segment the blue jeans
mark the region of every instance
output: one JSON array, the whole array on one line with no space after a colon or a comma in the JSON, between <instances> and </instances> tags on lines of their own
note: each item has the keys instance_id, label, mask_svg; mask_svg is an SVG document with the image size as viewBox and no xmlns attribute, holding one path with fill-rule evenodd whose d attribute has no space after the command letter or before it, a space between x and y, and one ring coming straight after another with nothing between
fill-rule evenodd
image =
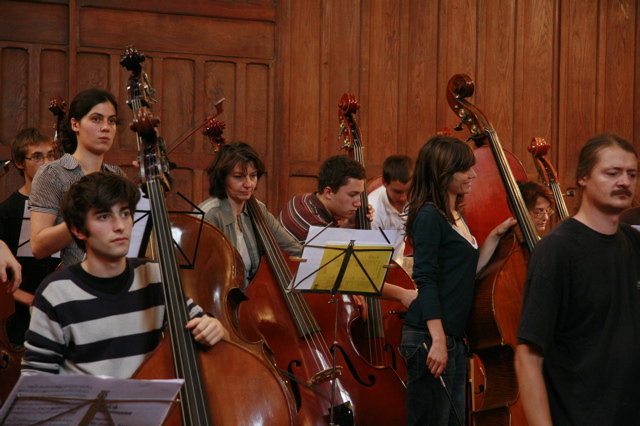
<instances>
[{"instance_id":1,"label":"blue jeans","mask_svg":"<svg viewBox=\"0 0 640 426\"><path fill-rule=\"evenodd\" d=\"M407 362L407 373L408 377L406 398L407 410L407 425L448 426L459 426L460 423L440 379L435 378L426 365L427 352L423 345L425 342L429 348L432 342L431 337L427 330L417 328L404 324L400 352ZM445 372L442 376L456 406L464 424L466 424L465 401L465 396L467 369L467 360L464 342L460 339L447 335L448 360Z\"/></svg>"}]
</instances>

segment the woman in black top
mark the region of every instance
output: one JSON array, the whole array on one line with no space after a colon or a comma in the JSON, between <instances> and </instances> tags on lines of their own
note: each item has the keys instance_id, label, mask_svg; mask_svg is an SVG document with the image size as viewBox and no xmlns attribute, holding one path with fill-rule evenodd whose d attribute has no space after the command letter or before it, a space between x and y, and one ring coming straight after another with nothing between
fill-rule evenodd
<instances>
[{"instance_id":1,"label":"woman in black top","mask_svg":"<svg viewBox=\"0 0 640 426\"><path fill-rule=\"evenodd\" d=\"M472 301L476 273L488 262L500 238L516 221L511 217L494 229L480 249L460 213L460 206L465 194L469 193L476 174L472 167L475 163L474 153L468 145L456 138L437 136L427 142L420 151L415 167L414 178L410 192L406 230L414 245L414 279L418 287L418 298L411 304L405 321L401 350L408 363L407 406L408 424L425 425L460 424L439 379L441 374L452 394L458 413L464 417L465 389L467 365L463 336Z\"/></svg>"}]
</instances>

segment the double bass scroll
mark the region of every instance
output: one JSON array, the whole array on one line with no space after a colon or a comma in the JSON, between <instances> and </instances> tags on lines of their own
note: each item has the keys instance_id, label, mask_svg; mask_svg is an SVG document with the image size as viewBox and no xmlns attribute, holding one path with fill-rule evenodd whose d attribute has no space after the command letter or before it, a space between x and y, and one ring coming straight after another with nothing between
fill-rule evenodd
<instances>
[{"instance_id":1,"label":"double bass scroll","mask_svg":"<svg viewBox=\"0 0 640 426\"><path fill-rule=\"evenodd\" d=\"M550 144L544 138L536 137L532 139L528 149L533 157L540 178L543 184L547 186L551 189L554 199L558 216L561 221L569 217L569 213L564 198L564 194L561 189L556 171L546 157ZM571 193L565 195L574 195Z\"/></svg>"}]
</instances>

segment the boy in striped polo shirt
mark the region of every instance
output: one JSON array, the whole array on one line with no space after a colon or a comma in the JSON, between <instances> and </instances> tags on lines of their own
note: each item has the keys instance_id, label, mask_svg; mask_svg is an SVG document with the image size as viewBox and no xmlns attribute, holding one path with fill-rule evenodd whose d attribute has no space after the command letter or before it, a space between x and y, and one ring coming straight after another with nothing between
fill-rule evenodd
<instances>
[{"instance_id":1,"label":"boy in striped polo shirt","mask_svg":"<svg viewBox=\"0 0 640 426\"><path fill-rule=\"evenodd\" d=\"M165 323L165 306L159 264L147 259L127 258L134 214L139 192L133 184L116 174L97 172L85 176L70 187L60 208L66 223L78 245L86 251L86 259L81 263L64 268L52 274L43 281L34 298L22 369L22 374L80 374L103 375L119 378L129 378L149 357L161 340ZM187 303L191 319L186 325L197 342L206 346L212 346L223 338L228 338L228 332L217 319L207 316L200 307L188 298Z\"/></svg>"}]
</instances>

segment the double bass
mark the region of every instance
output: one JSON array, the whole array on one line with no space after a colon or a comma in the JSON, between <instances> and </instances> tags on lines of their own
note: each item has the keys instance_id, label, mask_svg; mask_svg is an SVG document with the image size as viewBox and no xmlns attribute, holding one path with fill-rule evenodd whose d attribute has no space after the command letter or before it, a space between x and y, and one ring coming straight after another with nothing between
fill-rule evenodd
<instances>
[{"instance_id":1,"label":"double bass","mask_svg":"<svg viewBox=\"0 0 640 426\"><path fill-rule=\"evenodd\" d=\"M251 341L264 340L273 351L277 366L288 381L294 394L301 424L310 425L325 425L329 423L342 425L401 424L405 422L404 385L395 372L391 368L373 366L359 356L353 345L349 332L351 322L360 313L351 297L338 294L340 309L329 307L329 296L288 291L288 287L293 277L294 266L283 254L255 197L251 197L246 203L246 208L253 224L257 239L265 254L246 291L249 300L239 306L239 322L243 335ZM333 346L326 341L335 341Z\"/></svg>"},{"instance_id":2,"label":"double bass","mask_svg":"<svg viewBox=\"0 0 640 426\"><path fill-rule=\"evenodd\" d=\"M211 348L198 348L189 331L183 327L189 320L185 291L208 312L214 306L212 278L222 275L224 280L236 278L237 255L223 244L227 240L214 232L202 233L209 246L199 248L211 250L204 265L198 263L197 268L205 267L206 271L192 279L186 288L177 259L164 193L170 186L170 174L164 144L157 132L159 121L151 112L148 79L141 66L145 57L129 46L120 63L132 72L128 82L129 104L135 114L131 126L137 137L142 178L149 198L163 285L168 323L169 339L165 338L149 359L134 376L140 379L181 378L185 381L179 397L180 409L172 411L167 424L204 425L268 424L273 425L296 424L284 387L268 365L253 352L235 342L221 341ZM195 218L182 216L183 221L173 220L182 224L185 233L197 230L201 223ZM221 258L225 261L217 264L213 260Z\"/></svg>"},{"instance_id":3,"label":"double bass","mask_svg":"<svg viewBox=\"0 0 640 426\"><path fill-rule=\"evenodd\" d=\"M12 346L7 331L7 323L9 318L15 311L15 303L14 298L11 294L7 293L5 287L0 290L0 387L0 404L6 401L10 393L20 376L21 362L23 350L15 350Z\"/></svg>"},{"instance_id":4,"label":"double bass","mask_svg":"<svg viewBox=\"0 0 640 426\"><path fill-rule=\"evenodd\" d=\"M516 218L518 224L502 237L490 261L477 277L473 303L466 332L468 343L473 354L472 365L469 370L472 384L472 392L469 411L472 425L527 425L519 395L514 363L515 348L517 344L516 332L519 320L528 258L539 238L516 182L512 168L519 163L517 159L509 161L496 132L489 121L480 110L466 99L474 93L474 84L471 78L461 73L450 78L447 88L447 98L452 109L470 131L472 139L477 145L475 170L478 176L473 190L465 199L468 225L474 235L485 232L477 225L485 221L497 221L490 229L511 215ZM519 180L526 180L526 173L521 167L517 173L525 177ZM490 174L498 175L498 181L491 181ZM477 370L483 371L482 377L474 377ZM501 210L501 204L505 204L509 209ZM479 363L480 367L476 369L475 363Z\"/></svg>"},{"instance_id":5,"label":"double bass","mask_svg":"<svg viewBox=\"0 0 640 426\"><path fill-rule=\"evenodd\" d=\"M407 309L399 302L371 297L366 297L368 309L368 318L364 322L361 317L354 321L352 327L352 336L359 351L371 364L379 366L388 366L394 369L403 381L407 381L406 363L397 350L401 343L403 323L403 318L399 313L406 313ZM340 134L343 138L343 148L357 161L364 167L364 151L360 129L354 117L360 106L353 94L345 93L341 98L339 104L339 117L341 129ZM415 290L415 285L404 269L392 261L392 267L387 270L386 281L406 289ZM356 212L356 221L358 228L371 230L371 223L366 216L368 212L369 199L365 190L360 196L361 206Z\"/></svg>"},{"instance_id":6,"label":"double bass","mask_svg":"<svg viewBox=\"0 0 640 426\"><path fill-rule=\"evenodd\" d=\"M542 183L550 188L553 195L556 208L560 221L567 219L569 214L564 198L564 194L561 189L555 169L545 156L551 146L544 138L536 137L532 139L528 149L533 157L535 165Z\"/></svg>"}]
</instances>

